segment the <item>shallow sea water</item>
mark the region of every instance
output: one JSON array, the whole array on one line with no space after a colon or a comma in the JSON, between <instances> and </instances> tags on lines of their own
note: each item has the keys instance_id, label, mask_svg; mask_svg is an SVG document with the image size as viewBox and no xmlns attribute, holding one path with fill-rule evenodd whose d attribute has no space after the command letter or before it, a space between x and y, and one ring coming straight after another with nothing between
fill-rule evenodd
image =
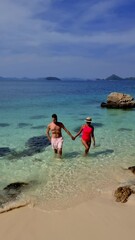
<instances>
[{"instance_id":1,"label":"shallow sea water","mask_svg":"<svg viewBox=\"0 0 135 240\"><path fill-rule=\"evenodd\" d=\"M25 144L32 136L41 136L45 134L46 128L51 120L51 115L55 112L58 116L58 120L63 122L66 127L74 136L79 129L87 116L91 116L93 120L93 124L95 128L96 148L91 147L90 154L84 158L83 155L84 150L79 137L73 142L65 132L63 132L64 141L63 156L61 160L54 157L51 146L46 147L44 151L31 156L21 157L17 158L9 155L0 158L0 190L10 183L19 181L26 182L33 182L32 186L20 194L20 199L31 199L36 205L42 209L60 209L70 207L79 203L98 196L107 192L113 192L115 188L122 184L129 182L133 182L135 178L132 173L123 169L135 164L135 129L134 124L135 114L135 110L102 109L100 106L101 102L106 100L108 94L115 91L127 93L135 97L135 81L78 81L55 81L51 82L47 81L21 81L13 80L11 81L0 81L0 147L8 147L14 151L21 152L26 148Z\"/></svg>"}]
</instances>

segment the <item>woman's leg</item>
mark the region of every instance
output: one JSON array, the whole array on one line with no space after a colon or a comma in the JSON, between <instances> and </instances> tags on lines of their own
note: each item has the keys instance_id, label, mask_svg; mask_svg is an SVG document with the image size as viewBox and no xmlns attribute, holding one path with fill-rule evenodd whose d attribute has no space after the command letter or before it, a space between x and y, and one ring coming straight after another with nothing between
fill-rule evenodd
<instances>
[{"instance_id":1,"label":"woman's leg","mask_svg":"<svg viewBox=\"0 0 135 240\"><path fill-rule=\"evenodd\" d=\"M86 156L88 153L90 148L91 142L87 142L82 139L82 144L83 144L85 148L85 152L84 156Z\"/></svg>"}]
</instances>

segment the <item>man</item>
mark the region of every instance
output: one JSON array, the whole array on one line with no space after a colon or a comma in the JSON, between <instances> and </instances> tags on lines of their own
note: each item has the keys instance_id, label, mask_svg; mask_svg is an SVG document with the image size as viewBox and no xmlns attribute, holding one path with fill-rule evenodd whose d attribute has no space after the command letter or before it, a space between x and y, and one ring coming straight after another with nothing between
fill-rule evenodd
<instances>
[{"instance_id":1,"label":"man","mask_svg":"<svg viewBox=\"0 0 135 240\"><path fill-rule=\"evenodd\" d=\"M67 134L72 138L73 141L74 139L74 138L71 133L67 130L63 124L63 123L57 121L57 116L58 115L54 114L52 116L52 121L48 126L46 132L46 134L50 142L51 142L52 148L53 149L55 154L59 154L58 155L61 159L62 155L62 150L63 142L62 131L60 130L64 129ZM50 137L50 133L51 131L51 135Z\"/></svg>"}]
</instances>

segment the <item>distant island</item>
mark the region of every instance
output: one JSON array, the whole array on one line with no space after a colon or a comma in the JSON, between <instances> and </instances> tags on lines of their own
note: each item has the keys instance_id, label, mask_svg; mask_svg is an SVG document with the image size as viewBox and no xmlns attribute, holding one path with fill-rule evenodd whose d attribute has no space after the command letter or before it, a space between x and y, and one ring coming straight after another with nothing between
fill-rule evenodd
<instances>
[{"instance_id":1,"label":"distant island","mask_svg":"<svg viewBox=\"0 0 135 240\"><path fill-rule=\"evenodd\" d=\"M106 81L113 80L135 80L135 77L129 77L123 78L115 74L113 74L108 77L103 79L99 78L94 79L90 78L91 79L85 78L87 79L83 78L77 78L73 77L69 78L61 78L61 79L57 77L53 76L43 77L38 77L34 78L26 77L18 78L20 77L6 77L0 76L0 80L20 80L25 81L30 80L28 81L32 80L30 81L34 80L47 81L51 81L49 82L54 81L85 81L100 80L108 80Z\"/></svg>"},{"instance_id":2,"label":"distant island","mask_svg":"<svg viewBox=\"0 0 135 240\"><path fill-rule=\"evenodd\" d=\"M135 77L129 77L123 78L117 75L113 74L112 75L104 79L96 79L99 80L135 80Z\"/></svg>"},{"instance_id":3,"label":"distant island","mask_svg":"<svg viewBox=\"0 0 135 240\"><path fill-rule=\"evenodd\" d=\"M51 80L60 81L62 80L56 77L46 77L46 80Z\"/></svg>"},{"instance_id":4,"label":"distant island","mask_svg":"<svg viewBox=\"0 0 135 240\"><path fill-rule=\"evenodd\" d=\"M0 76L0 80L40 80L55 81L61 81L61 79L56 77L44 77L30 78L26 77L20 78L14 77L10 78L12 77L4 77Z\"/></svg>"}]
</instances>

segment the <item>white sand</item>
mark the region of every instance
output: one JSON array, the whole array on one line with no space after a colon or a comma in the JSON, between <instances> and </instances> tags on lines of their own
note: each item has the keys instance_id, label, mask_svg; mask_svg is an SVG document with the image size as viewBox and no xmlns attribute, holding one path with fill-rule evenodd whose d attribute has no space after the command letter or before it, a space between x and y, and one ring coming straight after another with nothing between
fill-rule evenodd
<instances>
[{"instance_id":1,"label":"white sand","mask_svg":"<svg viewBox=\"0 0 135 240\"><path fill-rule=\"evenodd\" d=\"M134 239L135 229L135 199L131 197L129 201L124 204L115 202L112 196L110 197L112 198L92 200L88 202L83 203L75 207L60 211L56 211L48 212L35 208L24 207L19 209L16 209L6 213L0 214L0 233L1 239L6 240L100 240L117 240L117 239L121 240Z\"/></svg>"}]
</instances>

